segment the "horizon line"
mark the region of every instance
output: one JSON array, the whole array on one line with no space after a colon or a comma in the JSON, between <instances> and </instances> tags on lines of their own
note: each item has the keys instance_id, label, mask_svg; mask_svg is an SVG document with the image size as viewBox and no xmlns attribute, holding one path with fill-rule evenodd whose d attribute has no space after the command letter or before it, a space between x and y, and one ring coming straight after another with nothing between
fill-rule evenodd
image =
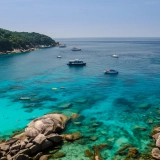
<instances>
[{"instance_id":1,"label":"horizon line","mask_svg":"<svg viewBox=\"0 0 160 160\"><path fill-rule=\"evenodd\" d=\"M59 39L61 38L66 39L79 38L160 38L160 36L158 37L155 36L151 37L153 36L140 37L136 37L130 36L132 37L54 37L55 40L56 38ZM53 38L53 37L52 36L52 38Z\"/></svg>"}]
</instances>

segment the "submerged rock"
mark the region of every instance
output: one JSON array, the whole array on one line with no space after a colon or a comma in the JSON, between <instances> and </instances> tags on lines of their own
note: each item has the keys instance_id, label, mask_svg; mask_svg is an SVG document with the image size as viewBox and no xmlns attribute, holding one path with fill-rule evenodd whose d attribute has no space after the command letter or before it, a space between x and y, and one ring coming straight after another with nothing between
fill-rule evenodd
<instances>
[{"instance_id":1,"label":"submerged rock","mask_svg":"<svg viewBox=\"0 0 160 160\"><path fill-rule=\"evenodd\" d=\"M75 142L81 145L83 145L87 144L87 141L83 139L84 140L76 140Z\"/></svg>"},{"instance_id":2,"label":"submerged rock","mask_svg":"<svg viewBox=\"0 0 160 160\"><path fill-rule=\"evenodd\" d=\"M99 149L97 146L94 146L92 147L94 151L94 160L102 160Z\"/></svg>"},{"instance_id":3,"label":"submerged rock","mask_svg":"<svg viewBox=\"0 0 160 160\"><path fill-rule=\"evenodd\" d=\"M99 138L97 136L93 136L89 138L91 139L89 140L95 141Z\"/></svg>"},{"instance_id":4,"label":"submerged rock","mask_svg":"<svg viewBox=\"0 0 160 160\"><path fill-rule=\"evenodd\" d=\"M71 107L73 105L70 103L65 103L67 104L63 104L58 107L58 108L65 109Z\"/></svg>"},{"instance_id":5,"label":"submerged rock","mask_svg":"<svg viewBox=\"0 0 160 160\"><path fill-rule=\"evenodd\" d=\"M140 154L139 156L139 160L154 160L151 155L147 154Z\"/></svg>"},{"instance_id":6,"label":"submerged rock","mask_svg":"<svg viewBox=\"0 0 160 160\"><path fill-rule=\"evenodd\" d=\"M74 121L81 115L74 113L72 113L71 118L72 121Z\"/></svg>"},{"instance_id":7,"label":"submerged rock","mask_svg":"<svg viewBox=\"0 0 160 160\"><path fill-rule=\"evenodd\" d=\"M147 103L141 103L143 104L139 104L137 107L137 108L142 109L147 109L151 107L151 104Z\"/></svg>"},{"instance_id":8,"label":"submerged rock","mask_svg":"<svg viewBox=\"0 0 160 160\"><path fill-rule=\"evenodd\" d=\"M80 132L76 132L72 134L67 134L63 135L64 139L69 141L73 141L78 139L82 137L82 133Z\"/></svg>"},{"instance_id":9,"label":"submerged rock","mask_svg":"<svg viewBox=\"0 0 160 160\"><path fill-rule=\"evenodd\" d=\"M134 131L138 131L138 132L142 131L146 131L147 129L145 127L139 126L135 126L134 129Z\"/></svg>"},{"instance_id":10,"label":"submerged rock","mask_svg":"<svg viewBox=\"0 0 160 160\"><path fill-rule=\"evenodd\" d=\"M71 134L66 134L68 135L64 135L65 140L69 141L73 141L73 135Z\"/></svg>"},{"instance_id":11,"label":"submerged rock","mask_svg":"<svg viewBox=\"0 0 160 160\"><path fill-rule=\"evenodd\" d=\"M123 156L123 155L127 155L128 153L129 148L133 146L129 144L126 144L122 146L121 147L117 152L117 154Z\"/></svg>"},{"instance_id":12,"label":"submerged rock","mask_svg":"<svg viewBox=\"0 0 160 160\"><path fill-rule=\"evenodd\" d=\"M87 101L87 99L85 98L79 98L74 101L77 103L86 103Z\"/></svg>"},{"instance_id":13,"label":"submerged rock","mask_svg":"<svg viewBox=\"0 0 160 160\"><path fill-rule=\"evenodd\" d=\"M138 155L139 154L137 149L132 147L130 148L129 149L127 156L128 157L132 158L136 158Z\"/></svg>"},{"instance_id":14,"label":"submerged rock","mask_svg":"<svg viewBox=\"0 0 160 160\"><path fill-rule=\"evenodd\" d=\"M58 158L65 157L66 154L63 152L57 152L59 153L55 153L53 156L53 158Z\"/></svg>"},{"instance_id":15,"label":"submerged rock","mask_svg":"<svg viewBox=\"0 0 160 160\"><path fill-rule=\"evenodd\" d=\"M74 122L75 125L82 125L82 123L80 122Z\"/></svg>"},{"instance_id":16,"label":"submerged rock","mask_svg":"<svg viewBox=\"0 0 160 160\"><path fill-rule=\"evenodd\" d=\"M93 122L92 127L98 127L100 125L98 123L94 123Z\"/></svg>"},{"instance_id":17,"label":"submerged rock","mask_svg":"<svg viewBox=\"0 0 160 160\"><path fill-rule=\"evenodd\" d=\"M102 150L103 149L112 149L112 146L106 143L102 143L102 144L97 145L98 148Z\"/></svg>"},{"instance_id":18,"label":"submerged rock","mask_svg":"<svg viewBox=\"0 0 160 160\"><path fill-rule=\"evenodd\" d=\"M93 159L94 154L88 149L89 150L85 150L84 153L85 157L89 157L89 158Z\"/></svg>"},{"instance_id":19,"label":"submerged rock","mask_svg":"<svg viewBox=\"0 0 160 160\"><path fill-rule=\"evenodd\" d=\"M80 132L76 132L71 135L73 135L73 139L76 140L82 137L82 133Z\"/></svg>"},{"instance_id":20,"label":"submerged rock","mask_svg":"<svg viewBox=\"0 0 160 160\"><path fill-rule=\"evenodd\" d=\"M114 103L117 107L117 104L119 106L120 104L120 106L133 107L133 102L128 100L129 99L122 98L118 98L116 99L115 99Z\"/></svg>"},{"instance_id":21,"label":"submerged rock","mask_svg":"<svg viewBox=\"0 0 160 160\"><path fill-rule=\"evenodd\" d=\"M27 109L24 111L30 113L34 110L30 108L28 109Z\"/></svg>"},{"instance_id":22,"label":"submerged rock","mask_svg":"<svg viewBox=\"0 0 160 160\"><path fill-rule=\"evenodd\" d=\"M153 119L148 119L147 123L149 124L153 124Z\"/></svg>"}]
</instances>

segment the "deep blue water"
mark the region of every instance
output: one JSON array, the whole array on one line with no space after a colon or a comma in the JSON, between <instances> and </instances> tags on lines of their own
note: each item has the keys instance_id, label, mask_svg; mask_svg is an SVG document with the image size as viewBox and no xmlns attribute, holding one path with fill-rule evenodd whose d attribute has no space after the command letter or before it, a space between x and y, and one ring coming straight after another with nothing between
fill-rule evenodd
<instances>
[{"instance_id":1,"label":"deep blue water","mask_svg":"<svg viewBox=\"0 0 160 160\"><path fill-rule=\"evenodd\" d=\"M0 123L1 121L0 134L1 138L9 136L13 130L23 128L34 118L51 111L60 111L68 116L74 113L79 113L85 117L80 127L70 123L65 132L70 133L77 131L81 131L85 135L98 137L97 141L88 141L84 148L87 149L96 144L105 143L109 143L113 146L112 150L107 150L103 152L104 159L111 159L119 148L124 144L129 143L143 152L147 152L151 149L149 145L151 141L148 135L153 127L160 123L160 115L158 111L160 110L160 56L160 38L81 38L77 39L59 39L55 40L66 44L67 48L60 48L56 47L38 50L28 53L9 55L0 55L0 105L1 109L0 114ZM78 58L88 64L83 67L70 67L66 65L69 60ZM119 75L105 75L103 71L107 69L115 69L119 71ZM64 103L72 103L72 107L67 109L60 109L58 106ZM84 150L81 145L75 145L81 152L78 154L85 159L83 154ZM95 132L89 132L93 123L98 123L99 127L95 128ZM72 46L77 46L83 50L79 52L71 51ZM19 97L30 97L30 100L20 100ZM118 54L119 58L112 58L111 54ZM74 159L74 153L71 152L67 155ZM63 57L58 59L56 55L60 55ZM143 127L147 131L140 131ZM63 150L67 150L65 144ZM52 88L57 88L57 90L52 90ZM66 87L62 90L60 87ZM83 102L78 102L80 100ZM74 144L72 144L74 149Z\"/></svg>"}]
</instances>

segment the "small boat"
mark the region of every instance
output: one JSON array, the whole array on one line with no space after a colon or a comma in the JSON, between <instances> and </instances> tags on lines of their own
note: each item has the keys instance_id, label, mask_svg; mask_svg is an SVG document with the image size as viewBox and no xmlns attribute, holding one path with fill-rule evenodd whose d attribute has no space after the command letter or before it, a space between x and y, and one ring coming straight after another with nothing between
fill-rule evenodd
<instances>
[{"instance_id":1,"label":"small boat","mask_svg":"<svg viewBox=\"0 0 160 160\"><path fill-rule=\"evenodd\" d=\"M71 66L73 65L74 66L83 66L87 64L82 61L77 59L74 60L68 60L70 61L66 64Z\"/></svg>"},{"instance_id":2,"label":"small boat","mask_svg":"<svg viewBox=\"0 0 160 160\"><path fill-rule=\"evenodd\" d=\"M59 48L65 48L66 46L66 44L59 44Z\"/></svg>"},{"instance_id":3,"label":"small boat","mask_svg":"<svg viewBox=\"0 0 160 160\"><path fill-rule=\"evenodd\" d=\"M114 54L111 56L114 58L118 58L118 55Z\"/></svg>"},{"instance_id":4,"label":"small boat","mask_svg":"<svg viewBox=\"0 0 160 160\"><path fill-rule=\"evenodd\" d=\"M63 57L59 55L58 57L57 55L57 58L61 58Z\"/></svg>"},{"instance_id":5,"label":"small boat","mask_svg":"<svg viewBox=\"0 0 160 160\"><path fill-rule=\"evenodd\" d=\"M73 47L72 50L73 51L81 51L81 49L77 47Z\"/></svg>"},{"instance_id":6,"label":"small boat","mask_svg":"<svg viewBox=\"0 0 160 160\"><path fill-rule=\"evenodd\" d=\"M118 74L118 71L116 70L107 70L103 72L106 74Z\"/></svg>"}]
</instances>

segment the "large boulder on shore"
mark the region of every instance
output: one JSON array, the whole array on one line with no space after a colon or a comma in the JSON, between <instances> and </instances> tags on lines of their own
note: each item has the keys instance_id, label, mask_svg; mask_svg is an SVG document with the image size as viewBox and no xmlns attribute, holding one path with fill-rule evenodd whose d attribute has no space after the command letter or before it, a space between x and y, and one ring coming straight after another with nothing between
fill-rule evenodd
<instances>
[{"instance_id":1,"label":"large boulder on shore","mask_svg":"<svg viewBox=\"0 0 160 160\"><path fill-rule=\"evenodd\" d=\"M56 144L61 142L62 140L62 136L57 134L56 132L61 130L64 129L66 123L68 119L69 118L64 115L60 114L49 114L36 119L30 122L24 132L13 137L6 141L0 143L0 160L32 160L31 156L37 154L34 160L36 160L40 159L44 160L48 159L48 156L42 156L42 153L39 152L42 151L52 146L56 143ZM77 133L72 137L76 139L82 134Z\"/></svg>"},{"instance_id":2,"label":"large boulder on shore","mask_svg":"<svg viewBox=\"0 0 160 160\"><path fill-rule=\"evenodd\" d=\"M44 116L43 116L39 118L35 119L28 124L26 129L25 130L26 135L30 137L35 137L40 134L48 135L49 134L54 133L58 131L63 130L68 119L65 115L59 114L49 114Z\"/></svg>"}]
</instances>

